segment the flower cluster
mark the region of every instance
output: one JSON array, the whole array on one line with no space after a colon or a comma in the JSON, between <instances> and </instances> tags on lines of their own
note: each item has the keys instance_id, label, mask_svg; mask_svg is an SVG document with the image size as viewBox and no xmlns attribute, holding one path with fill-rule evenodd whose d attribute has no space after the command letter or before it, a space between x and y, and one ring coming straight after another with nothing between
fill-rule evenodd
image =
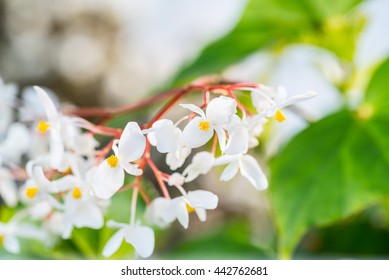
<instances>
[{"instance_id":1,"label":"flower cluster","mask_svg":"<svg viewBox=\"0 0 389 280\"><path fill-rule=\"evenodd\" d=\"M132 245L137 255L146 258L152 256L155 240L153 227L165 228L177 220L185 229L189 227L190 214L194 211L200 221L207 221L207 210L214 210L218 204L218 196L207 190L187 190L185 184L208 172L216 166L224 166L220 181L229 181L239 173L257 190L265 190L268 186L267 178L257 161L248 151L259 144L258 139L266 122L271 119L281 122L287 120L282 108L315 96L313 92L288 97L283 87L277 89L257 84L193 84L169 94L170 99L162 109L145 125L130 120L122 130L104 126L106 119L115 115L114 111L73 109L73 114L60 112L53 96L40 87L35 86L20 98L14 85L6 85L0 82L0 136L0 196L7 205L21 210L6 223L0 223L0 241L6 250L17 254L20 249L18 237L36 239L42 241L53 240L52 236L59 236L64 239L71 238L73 229L86 227L96 229L106 226L117 230L106 244L102 252L105 258L115 253L124 241ZM132 190L131 211L128 224L110 220L105 223L105 214L113 196L119 191ZM192 104L180 104L182 116L177 122L164 117L186 94L199 91L203 93L203 103L199 106ZM151 199L144 188L144 168L150 168L156 179L161 196ZM170 174L162 172L151 157L152 149L165 156L166 165L171 169ZM147 206L144 216L136 214L139 193ZM251 94L252 103L246 106L238 100L236 93ZM81 117L100 116L106 117L102 123L94 124ZM102 145L94 138L97 133L111 138L107 145ZM12 124L13 109L18 112L20 121ZM23 154L28 156L26 168L21 168ZM172 188L177 189L180 195L172 198ZM132 107L119 108L116 112L130 111ZM126 178L132 179L130 184L126 184ZM155 101L151 98L149 104Z\"/></svg>"}]
</instances>

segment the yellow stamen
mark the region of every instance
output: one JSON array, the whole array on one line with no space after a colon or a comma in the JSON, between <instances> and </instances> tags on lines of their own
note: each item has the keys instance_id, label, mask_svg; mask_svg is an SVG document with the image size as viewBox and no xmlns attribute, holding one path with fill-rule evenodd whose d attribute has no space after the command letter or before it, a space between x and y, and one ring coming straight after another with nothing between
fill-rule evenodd
<instances>
[{"instance_id":1,"label":"yellow stamen","mask_svg":"<svg viewBox=\"0 0 389 280\"><path fill-rule=\"evenodd\" d=\"M26 190L26 196L31 199L33 199L36 195L38 191L38 188L36 187L28 187Z\"/></svg>"},{"instance_id":2,"label":"yellow stamen","mask_svg":"<svg viewBox=\"0 0 389 280\"><path fill-rule=\"evenodd\" d=\"M115 168L117 165L119 161L118 157L114 156L116 155L112 155L106 159L107 162L111 168Z\"/></svg>"},{"instance_id":3,"label":"yellow stamen","mask_svg":"<svg viewBox=\"0 0 389 280\"><path fill-rule=\"evenodd\" d=\"M68 175L72 174L72 170L70 167L66 169L63 173L63 175Z\"/></svg>"},{"instance_id":4,"label":"yellow stamen","mask_svg":"<svg viewBox=\"0 0 389 280\"><path fill-rule=\"evenodd\" d=\"M37 124L37 129L43 134L45 134L50 126L51 125L44 121L39 121L38 126Z\"/></svg>"},{"instance_id":5,"label":"yellow stamen","mask_svg":"<svg viewBox=\"0 0 389 280\"><path fill-rule=\"evenodd\" d=\"M186 206L188 213L192 213L196 210L192 207L187 203L186 202Z\"/></svg>"},{"instance_id":6,"label":"yellow stamen","mask_svg":"<svg viewBox=\"0 0 389 280\"><path fill-rule=\"evenodd\" d=\"M201 121L199 124L199 129L206 132L210 129L210 125L209 121Z\"/></svg>"},{"instance_id":7,"label":"yellow stamen","mask_svg":"<svg viewBox=\"0 0 389 280\"><path fill-rule=\"evenodd\" d=\"M2 235L0 235L0 244L2 244L4 240L4 236Z\"/></svg>"},{"instance_id":8,"label":"yellow stamen","mask_svg":"<svg viewBox=\"0 0 389 280\"><path fill-rule=\"evenodd\" d=\"M282 122L286 120L286 116L283 114L281 110L277 110L277 111L274 117L276 121L277 120L278 122Z\"/></svg>"},{"instance_id":9,"label":"yellow stamen","mask_svg":"<svg viewBox=\"0 0 389 280\"><path fill-rule=\"evenodd\" d=\"M81 188L75 187L72 193L72 195L74 199L78 199L82 197L82 193L80 189Z\"/></svg>"}]
</instances>

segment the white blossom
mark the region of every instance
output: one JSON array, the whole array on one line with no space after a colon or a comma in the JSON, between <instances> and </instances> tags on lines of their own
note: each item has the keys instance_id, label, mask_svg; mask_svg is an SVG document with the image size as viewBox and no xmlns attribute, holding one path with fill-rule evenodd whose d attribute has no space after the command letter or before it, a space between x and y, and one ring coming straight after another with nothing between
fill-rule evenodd
<instances>
[{"instance_id":1,"label":"white blossom","mask_svg":"<svg viewBox=\"0 0 389 280\"><path fill-rule=\"evenodd\" d=\"M108 241L105 246L102 253L104 257L109 257L115 253L120 247L123 241L124 240L133 246L137 254L138 254L143 258L147 258L151 256L154 250L155 239L153 230L151 228L137 224L129 224L119 223L112 221L108 221L106 226L113 228L117 228L118 230Z\"/></svg>"},{"instance_id":2,"label":"white blossom","mask_svg":"<svg viewBox=\"0 0 389 280\"><path fill-rule=\"evenodd\" d=\"M28 223L20 222L16 214L11 220L7 223L0 222L0 245L2 244L5 250L12 253L16 254L20 252L20 244L18 238L22 238L35 239L40 241L44 241L46 236L45 232Z\"/></svg>"},{"instance_id":3,"label":"white blossom","mask_svg":"<svg viewBox=\"0 0 389 280\"><path fill-rule=\"evenodd\" d=\"M207 143L212 137L215 131L217 133L219 144L222 150L224 150L226 136L222 126L231 122L234 114L236 113L236 108L237 104L235 100L231 98L223 96L220 96L210 101L205 112L200 108L192 104L181 104L181 106L199 115L192 119L183 130L183 137L185 145L191 148L197 148Z\"/></svg>"},{"instance_id":4,"label":"white blossom","mask_svg":"<svg viewBox=\"0 0 389 280\"><path fill-rule=\"evenodd\" d=\"M15 207L18 201L17 192L17 187L13 177L9 170L0 166L0 196L8 206L13 207Z\"/></svg>"},{"instance_id":5,"label":"white blossom","mask_svg":"<svg viewBox=\"0 0 389 280\"><path fill-rule=\"evenodd\" d=\"M138 164L130 163L141 158L144 152L146 145L146 139L137 123L133 122L129 122L126 126L121 136L119 141L115 141L112 148L115 154L109 157L100 164L96 172L94 186L94 190L97 197L104 199L108 199L122 187L124 181L125 173L126 172L131 175L138 176L142 175L142 170L138 168Z\"/></svg>"},{"instance_id":6,"label":"white blossom","mask_svg":"<svg viewBox=\"0 0 389 280\"><path fill-rule=\"evenodd\" d=\"M212 169L214 162L214 157L211 153L207 152L199 152L194 157L193 156L192 163L187 166L183 173L185 177L185 182L189 182L192 181L202 174L206 174Z\"/></svg>"},{"instance_id":7,"label":"white blossom","mask_svg":"<svg viewBox=\"0 0 389 280\"><path fill-rule=\"evenodd\" d=\"M223 155L215 160L214 166L224 165L227 164L220 178L221 181L228 181L236 175L239 170L241 175L247 179L257 190L265 190L268 186L268 181L264 173L255 158L250 155L244 154L238 155Z\"/></svg>"}]
</instances>

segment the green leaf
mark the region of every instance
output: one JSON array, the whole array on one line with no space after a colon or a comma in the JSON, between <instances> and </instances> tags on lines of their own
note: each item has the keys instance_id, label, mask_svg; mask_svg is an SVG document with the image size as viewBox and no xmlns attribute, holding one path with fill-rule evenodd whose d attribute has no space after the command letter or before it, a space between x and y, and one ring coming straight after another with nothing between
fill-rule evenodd
<instances>
[{"instance_id":1,"label":"green leaf","mask_svg":"<svg viewBox=\"0 0 389 280\"><path fill-rule=\"evenodd\" d=\"M358 19L341 17L363 0L348 0L344 1L330 0L297 0L293 1L273 0L252 0L248 4L240 22L229 34L205 48L199 57L190 65L185 68L175 77L174 82L179 83L187 82L202 75L220 72L228 66L238 61L260 49L269 48L278 48L293 42L303 42L315 44L332 50L351 60L354 48L356 35L359 33L361 25Z\"/></svg>"},{"instance_id":2,"label":"green leaf","mask_svg":"<svg viewBox=\"0 0 389 280\"><path fill-rule=\"evenodd\" d=\"M252 244L250 227L248 221L242 217L230 217L232 218L221 225L215 226L210 228L206 231L198 236L191 236L188 233L188 237L183 240L175 237L174 240L174 244L167 254L163 254L159 257L163 259L268 259L269 257L263 248L260 248Z\"/></svg>"},{"instance_id":3,"label":"green leaf","mask_svg":"<svg viewBox=\"0 0 389 280\"><path fill-rule=\"evenodd\" d=\"M365 100L365 104L361 108L363 114L367 114L370 112L363 112L363 110L370 110L372 114L381 116L384 118L389 118L389 83L388 79L389 75L389 59L388 59L382 63L375 73L368 87Z\"/></svg>"},{"instance_id":4,"label":"green leaf","mask_svg":"<svg viewBox=\"0 0 389 280\"><path fill-rule=\"evenodd\" d=\"M363 209L389 195L389 182L387 176L389 169L389 138L387 131L389 124L389 119L380 113L385 107L377 101L383 101L389 93L389 80L383 77L389 72L389 63L385 62L377 71L371 81L366 94L366 100L373 109L374 114L361 113L359 108L356 112L343 111L328 117L311 126L296 137L286 146L284 150L271 164L272 170L271 176L270 195L279 232L279 249L282 257L289 257L301 237L308 229L337 221Z\"/></svg>"}]
</instances>

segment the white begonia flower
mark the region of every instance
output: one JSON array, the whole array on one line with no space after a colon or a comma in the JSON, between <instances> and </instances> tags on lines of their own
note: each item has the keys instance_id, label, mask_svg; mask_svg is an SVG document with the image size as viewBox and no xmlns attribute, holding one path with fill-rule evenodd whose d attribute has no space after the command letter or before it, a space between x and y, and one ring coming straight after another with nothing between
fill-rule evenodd
<instances>
[{"instance_id":1,"label":"white begonia flower","mask_svg":"<svg viewBox=\"0 0 389 280\"><path fill-rule=\"evenodd\" d=\"M192 181L198 177L199 175L208 173L212 168L213 167L215 158L214 158L213 154L204 151L204 152L197 153L192 159L192 163L187 166L183 173L183 175L185 178L185 182L189 182Z\"/></svg>"},{"instance_id":2,"label":"white begonia flower","mask_svg":"<svg viewBox=\"0 0 389 280\"><path fill-rule=\"evenodd\" d=\"M189 223L189 213L195 212L197 215L200 221L205 222L207 217L206 210L211 210L216 208L218 203L218 197L210 191L198 190L194 191L184 192L183 188L179 188L183 195L170 200L163 214L163 220L167 223L171 223L177 219L182 226L187 230Z\"/></svg>"},{"instance_id":3,"label":"white begonia flower","mask_svg":"<svg viewBox=\"0 0 389 280\"><path fill-rule=\"evenodd\" d=\"M8 206L12 207L16 206L17 202L18 202L17 191L17 187L12 175L9 170L0 166L0 196Z\"/></svg>"},{"instance_id":4,"label":"white begonia flower","mask_svg":"<svg viewBox=\"0 0 389 280\"><path fill-rule=\"evenodd\" d=\"M0 135L4 133L12 121L13 115L13 109L14 101L16 97L18 89L16 85L12 84L5 84L1 78L0 76Z\"/></svg>"},{"instance_id":5,"label":"white begonia flower","mask_svg":"<svg viewBox=\"0 0 389 280\"><path fill-rule=\"evenodd\" d=\"M75 183L72 189L66 194L64 201L63 228L63 232L62 237L66 239L70 237L73 227L81 228L85 227L95 229L100 229L104 224L104 215L103 210L100 206L97 200L91 195L90 190L86 186L82 186L81 182L77 184L75 179Z\"/></svg>"},{"instance_id":6,"label":"white begonia flower","mask_svg":"<svg viewBox=\"0 0 389 280\"><path fill-rule=\"evenodd\" d=\"M148 222L161 228L165 228L175 220L170 217L172 216L167 213L167 211L170 211L170 205L173 200L162 197L158 197L153 200L146 210L145 217ZM169 176L167 184L171 186L175 186L180 189L185 182L185 177L178 173L174 173Z\"/></svg>"},{"instance_id":7,"label":"white begonia flower","mask_svg":"<svg viewBox=\"0 0 389 280\"><path fill-rule=\"evenodd\" d=\"M21 201L25 202L29 206L28 211L33 219L41 219L45 217L55 208L60 208L61 205L52 195L56 194L60 192L68 191L68 185L69 177L67 176L61 178L53 181L49 181L45 176L42 167L34 165L34 163L30 162L27 165L27 174L29 175L29 179L25 183L20 190L21 196Z\"/></svg>"},{"instance_id":8,"label":"white begonia flower","mask_svg":"<svg viewBox=\"0 0 389 280\"><path fill-rule=\"evenodd\" d=\"M90 128L90 124L86 121L80 118L63 116L57 109L47 93L40 87L35 86L33 87L37 94L38 98L43 106L48 121L40 120L37 126L37 128L42 135L49 131L50 143L50 153L49 155L51 167L55 169L59 169L61 165L66 150L69 150L81 156L90 156L94 155L94 151L98 143L92 136L81 132L80 128Z\"/></svg>"},{"instance_id":9,"label":"white begonia flower","mask_svg":"<svg viewBox=\"0 0 389 280\"><path fill-rule=\"evenodd\" d=\"M216 159L213 166L216 166L228 164L224 170L220 178L221 181L228 181L236 175L239 170L241 175L245 177L257 190L265 190L268 186L268 181L264 173L255 158L250 155L244 154L238 155L223 155Z\"/></svg>"},{"instance_id":10,"label":"white begonia flower","mask_svg":"<svg viewBox=\"0 0 389 280\"><path fill-rule=\"evenodd\" d=\"M106 226L113 228L118 228L119 230L109 239L104 248L102 253L104 257L109 257L115 253L120 247L123 241L124 240L133 246L137 254L143 258L147 258L151 256L154 250L155 242L154 232L151 228L137 224L129 224L119 223L112 221L108 221Z\"/></svg>"},{"instance_id":11,"label":"white begonia flower","mask_svg":"<svg viewBox=\"0 0 389 280\"><path fill-rule=\"evenodd\" d=\"M233 115L237 112L236 108L237 104L235 100L231 98L223 96L215 98L208 103L205 114L202 109L192 104L181 104L181 106L199 115L193 118L183 130L183 137L185 145L191 148L197 148L207 143L212 137L215 130L217 134L221 150L224 151L226 138L226 134L222 127L232 121Z\"/></svg>"},{"instance_id":12,"label":"white begonia flower","mask_svg":"<svg viewBox=\"0 0 389 280\"><path fill-rule=\"evenodd\" d=\"M138 168L138 164L130 163L141 158L146 148L146 139L139 126L136 122L129 122L124 129L119 141L115 141L112 147L114 154L109 157L101 163L97 169L94 184L94 190L97 197L104 199L108 199L122 187L124 181L125 173L126 172L131 175L138 176L142 175L142 170Z\"/></svg>"},{"instance_id":13,"label":"white begonia flower","mask_svg":"<svg viewBox=\"0 0 389 280\"><path fill-rule=\"evenodd\" d=\"M67 123L62 127L62 133L65 147L72 152L77 155L84 156L94 156L96 147L100 144L98 142L90 133L83 133L80 128L75 124L82 126L82 119L73 119L73 122Z\"/></svg>"},{"instance_id":14,"label":"white begonia flower","mask_svg":"<svg viewBox=\"0 0 389 280\"><path fill-rule=\"evenodd\" d=\"M47 119L47 121L41 120L38 124L37 129L44 135L48 130L50 134L50 162L52 167L56 169L60 164L62 160L65 149L63 141L61 132L64 119L58 112L56 107L47 94L43 89L37 86L33 87L37 94L40 101L43 106Z\"/></svg>"},{"instance_id":15,"label":"white begonia flower","mask_svg":"<svg viewBox=\"0 0 389 280\"><path fill-rule=\"evenodd\" d=\"M156 197L146 209L145 216L146 221L151 224L156 226L162 229L166 228L173 221L167 221L165 217L166 213L168 210L171 200L164 197Z\"/></svg>"},{"instance_id":16,"label":"white begonia flower","mask_svg":"<svg viewBox=\"0 0 389 280\"><path fill-rule=\"evenodd\" d=\"M281 110L283 108L298 102L304 101L316 96L318 93L311 91L301 94L289 97L285 88L281 86L278 86L277 90L271 87L261 85L257 88L241 88L244 90L250 90L253 104L259 114L264 113L268 117L274 117L278 122L282 122L286 120L286 117Z\"/></svg>"},{"instance_id":17,"label":"white begonia flower","mask_svg":"<svg viewBox=\"0 0 389 280\"><path fill-rule=\"evenodd\" d=\"M183 165L186 159L189 155L191 153L191 149L185 146L184 143L182 132L171 120L160 120L154 123L151 129L143 130L143 133L147 133L149 141L151 145L155 146L160 153L167 153L166 158L166 163L170 168L171 170L175 170Z\"/></svg>"},{"instance_id":18,"label":"white begonia flower","mask_svg":"<svg viewBox=\"0 0 389 280\"><path fill-rule=\"evenodd\" d=\"M44 119L46 115L45 114L43 105L39 97L37 96L36 91L33 87L27 87L22 90L21 98L22 106L18 108L18 118L23 122L34 122L37 120ZM60 103L56 95L49 89L45 87L44 92L47 94L54 105L54 107L58 108L60 107Z\"/></svg>"},{"instance_id":19,"label":"white begonia flower","mask_svg":"<svg viewBox=\"0 0 389 280\"><path fill-rule=\"evenodd\" d=\"M5 250L11 253L16 254L20 252L20 245L18 237L22 238L35 239L40 241L44 241L46 237L45 231L39 229L32 225L25 223L20 222L17 214L7 223L0 222L0 245L3 245Z\"/></svg>"},{"instance_id":20,"label":"white begonia flower","mask_svg":"<svg viewBox=\"0 0 389 280\"><path fill-rule=\"evenodd\" d=\"M190 154L192 150L190 148L183 146L174 152L167 153L166 158L166 163L170 168L171 170L175 170L181 167L184 163L186 159Z\"/></svg>"},{"instance_id":21,"label":"white begonia flower","mask_svg":"<svg viewBox=\"0 0 389 280\"><path fill-rule=\"evenodd\" d=\"M249 135L249 148L253 148L257 146L258 146L259 143L258 138L262 133L264 129L264 125L267 123L268 119L264 117L259 118L251 117L246 117L243 121L243 122L248 129Z\"/></svg>"},{"instance_id":22,"label":"white begonia flower","mask_svg":"<svg viewBox=\"0 0 389 280\"><path fill-rule=\"evenodd\" d=\"M171 120L163 119L155 122L149 130L144 130L143 133L147 133L148 139L151 145L155 146L160 153L164 153L175 152L181 148L182 144L182 132Z\"/></svg>"},{"instance_id":23,"label":"white begonia flower","mask_svg":"<svg viewBox=\"0 0 389 280\"><path fill-rule=\"evenodd\" d=\"M51 182L45 177L43 169L41 166L35 166L34 163L29 162L27 165L27 172L29 179L25 183L21 189L22 196L22 200L27 201L25 202L31 201L35 202L39 201L44 200L49 193L57 193L59 190L52 188Z\"/></svg>"},{"instance_id":24,"label":"white begonia flower","mask_svg":"<svg viewBox=\"0 0 389 280\"><path fill-rule=\"evenodd\" d=\"M247 116L245 114L241 120L238 116L234 116L234 119L231 125L227 128L229 137L226 146L224 153L230 155L234 155L243 154L247 153L248 149L257 146L259 143L258 139L259 135L263 132L263 125L267 122L267 118L263 117L259 118L252 116Z\"/></svg>"},{"instance_id":25,"label":"white begonia flower","mask_svg":"<svg viewBox=\"0 0 389 280\"><path fill-rule=\"evenodd\" d=\"M247 153L249 146L249 132L248 128L241 124L235 124L228 130L229 134L229 137L226 145L225 154L232 155L240 154L243 153Z\"/></svg>"}]
</instances>

